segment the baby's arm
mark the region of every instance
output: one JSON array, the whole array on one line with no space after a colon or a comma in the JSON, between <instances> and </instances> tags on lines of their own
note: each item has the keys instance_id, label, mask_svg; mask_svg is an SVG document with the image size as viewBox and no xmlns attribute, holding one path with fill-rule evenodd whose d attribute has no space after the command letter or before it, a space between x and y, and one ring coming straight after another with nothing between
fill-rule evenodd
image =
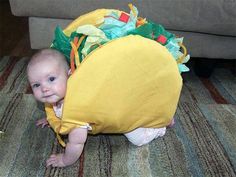
<instances>
[{"instance_id":1,"label":"baby's arm","mask_svg":"<svg viewBox=\"0 0 236 177\"><path fill-rule=\"evenodd\" d=\"M55 154L51 155L49 159L47 161L47 166L53 165L51 166L56 167L63 167L68 166L76 162L80 156L83 150L87 137L87 129L83 128L74 128L69 134L68 139L69 137L69 141L66 145L65 153L63 154Z\"/></svg>"}]
</instances>

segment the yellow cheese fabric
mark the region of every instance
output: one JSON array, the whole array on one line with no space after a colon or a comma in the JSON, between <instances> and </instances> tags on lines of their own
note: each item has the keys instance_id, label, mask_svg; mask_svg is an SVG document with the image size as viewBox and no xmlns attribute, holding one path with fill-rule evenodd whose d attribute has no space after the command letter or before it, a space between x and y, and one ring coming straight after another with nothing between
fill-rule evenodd
<instances>
[{"instance_id":1,"label":"yellow cheese fabric","mask_svg":"<svg viewBox=\"0 0 236 177\"><path fill-rule=\"evenodd\" d=\"M64 29L63 32L68 36L70 36L71 33L77 30L78 27L83 25L92 24L96 26L97 26L103 23L104 21L104 16L108 15L112 12L115 12L119 14L123 11L119 11L114 9L98 9L96 10L95 10L80 16L77 18Z\"/></svg>"},{"instance_id":2,"label":"yellow cheese fabric","mask_svg":"<svg viewBox=\"0 0 236 177\"><path fill-rule=\"evenodd\" d=\"M61 125L61 120L56 117L54 112L53 107L51 104L46 103L45 105L45 109L47 117L47 121L48 121L51 127L55 132L59 132Z\"/></svg>"},{"instance_id":3,"label":"yellow cheese fabric","mask_svg":"<svg viewBox=\"0 0 236 177\"><path fill-rule=\"evenodd\" d=\"M169 124L175 113L181 90L182 84L182 79L179 73L176 62L166 48L154 41L140 36L129 35L112 41L95 50L88 55L82 63L70 77L68 81L66 97L65 98L62 118L60 124L60 128L55 130L61 134L68 134L72 129L89 123L92 128L91 134L104 133L126 133L138 127L163 127ZM54 115L50 114L51 118Z\"/></svg>"}]
</instances>

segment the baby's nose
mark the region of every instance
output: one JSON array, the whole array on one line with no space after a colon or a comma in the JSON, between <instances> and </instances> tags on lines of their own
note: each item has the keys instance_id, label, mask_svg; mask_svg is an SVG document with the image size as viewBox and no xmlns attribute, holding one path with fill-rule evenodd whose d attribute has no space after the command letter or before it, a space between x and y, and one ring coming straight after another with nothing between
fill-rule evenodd
<instances>
[{"instance_id":1,"label":"baby's nose","mask_svg":"<svg viewBox=\"0 0 236 177\"><path fill-rule=\"evenodd\" d=\"M41 88L42 92L46 92L49 91L49 87L45 85L44 84Z\"/></svg>"}]
</instances>

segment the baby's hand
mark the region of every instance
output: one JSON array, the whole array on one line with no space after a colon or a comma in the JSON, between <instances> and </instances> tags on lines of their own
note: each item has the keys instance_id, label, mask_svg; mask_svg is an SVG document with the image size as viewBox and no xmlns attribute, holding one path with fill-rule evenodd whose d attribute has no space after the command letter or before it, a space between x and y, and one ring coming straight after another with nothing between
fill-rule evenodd
<instances>
[{"instance_id":1,"label":"baby's hand","mask_svg":"<svg viewBox=\"0 0 236 177\"><path fill-rule=\"evenodd\" d=\"M48 160L46 161L46 165L47 167L51 165L53 166L51 167L65 167L66 166L63 162L63 155L65 154L52 154Z\"/></svg>"},{"instance_id":2,"label":"baby's hand","mask_svg":"<svg viewBox=\"0 0 236 177\"><path fill-rule=\"evenodd\" d=\"M41 126L41 128L44 128L45 126L49 127L49 124L46 118L43 118L36 121L36 126Z\"/></svg>"}]
</instances>

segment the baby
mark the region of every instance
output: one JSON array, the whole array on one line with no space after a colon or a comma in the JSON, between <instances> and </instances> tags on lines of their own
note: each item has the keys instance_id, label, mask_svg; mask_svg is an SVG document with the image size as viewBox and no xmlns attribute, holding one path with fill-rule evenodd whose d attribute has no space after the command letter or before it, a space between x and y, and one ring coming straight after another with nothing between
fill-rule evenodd
<instances>
[{"instance_id":1,"label":"baby","mask_svg":"<svg viewBox=\"0 0 236 177\"><path fill-rule=\"evenodd\" d=\"M28 65L27 70L28 79L32 89L34 95L37 100L44 103L52 105L56 118L61 118L62 116L63 103L67 88L67 81L70 75L70 69L63 54L53 49L43 49L36 53L31 59ZM54 154L50 156L46 163L48 167L51 165L54 167L64 167L72 164L76 162L80 156L83 150L87 137L88 132L93 128L88 124L87 125L72 129L68 135L68 141L65 148L65 153L58 154ZM164 135L166 131L166 127L160 128L145 128L141 127L133 130L129 132L124 134L133 145L141 146L150 142L155 139ZM40 119L36 124L43 127L48 124L47 119ZM170 124L172 126L174 123L174 118Z\"/></svg>"}]
</instances>

